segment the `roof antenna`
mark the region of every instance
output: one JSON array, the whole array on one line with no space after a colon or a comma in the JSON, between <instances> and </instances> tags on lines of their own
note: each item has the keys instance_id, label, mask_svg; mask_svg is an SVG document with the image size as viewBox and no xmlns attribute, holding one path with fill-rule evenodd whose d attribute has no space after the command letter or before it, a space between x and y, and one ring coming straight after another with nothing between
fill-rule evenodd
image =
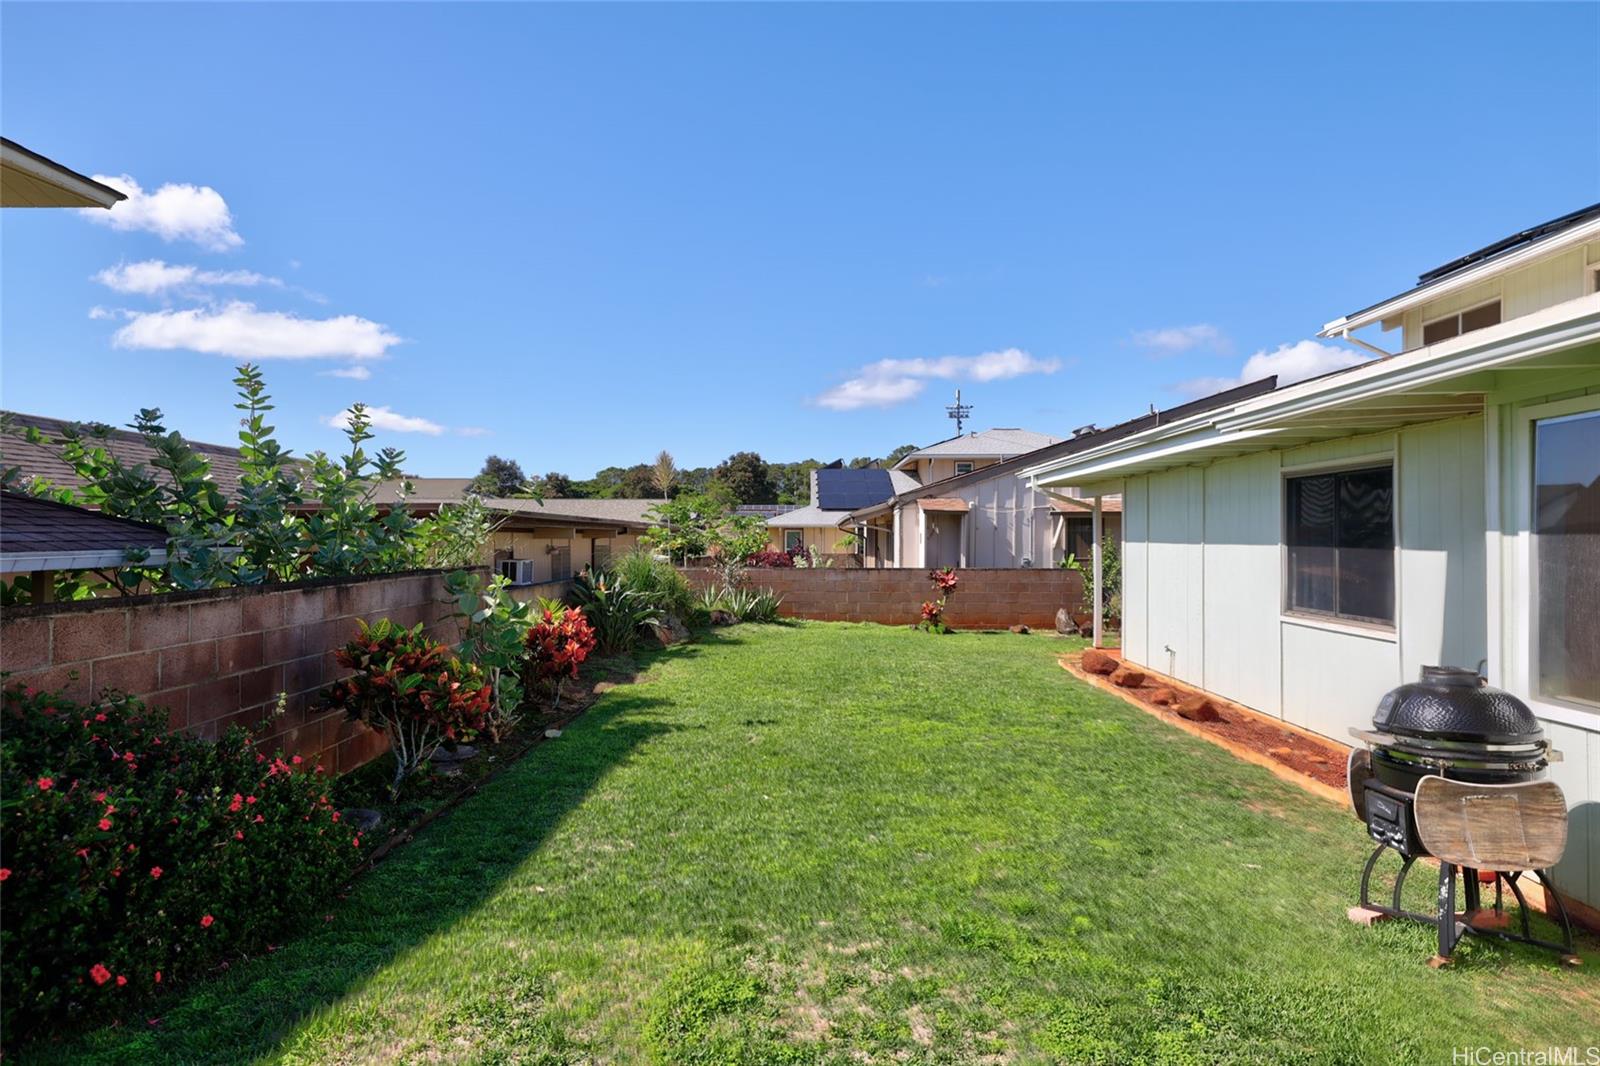
<instances>
[{"instance_id":1,"label":"roof antenna","mask_svg":"<svg viewBox=\"0 0 1600 1066\"><path fill-rule=\"evenodd\" d=\"M955 395L955 403L947 406L947 417L955 420L957 428L957 436L961 436L964 420L970 417L972 406L961 404L961 391L957 389Z\"/></svg>"}]
</instances>

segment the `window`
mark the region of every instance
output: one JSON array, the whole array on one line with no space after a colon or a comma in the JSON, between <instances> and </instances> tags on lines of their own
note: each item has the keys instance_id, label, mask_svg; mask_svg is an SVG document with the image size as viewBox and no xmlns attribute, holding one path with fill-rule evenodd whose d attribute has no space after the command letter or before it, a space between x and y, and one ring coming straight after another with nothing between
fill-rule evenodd
<instances>
[{"instance_id":1,"label":"window","mask_svg":"<svg viewBox=\"0 0 1600 1066\"><path fill-rule=\"evenodd\" d=\"M801 549L803 545L803 540L802 531L798 529L788 529L783 531L783 542L785 551L793 551Z\"/></svg>"},{"instance_id":2,"label":"window","mask_svg":"<svg viewBox=\"0 0 1600 1066\"><path fill-rule=\"evenodd\" d=\"M964 474L971 473L974 468L973 462L968 461L959 461L954 464L955 474L958 476Z\"/></svg>"},{"instance_id":3,"label":"window","mask_svg":"<svg viewBox=\"0 0 1600 1066\"><path fill-rule=\"evenodd\" d=\"M610 538L595 538L592 543L592 565L598 568L608 566L612 556L612 546Z\"/></svg>"},{"instance_id":4,"label":"window","mask_svg":"<svg viewBox=\"0 0 1600 1066\"><path fill-rule=\"evenodd\" d=\"M1423 329L1423 344L1428 345L1475 330L1498 324L1501 320L1501 303L1497 300L1464 311L1451 314L1424 324Z\"/></svg>"},{"instance_id":5,"label":"window","mask_svg":"<svg viewBox=\"0 0 1600 1066\"><path fill-rule=\"evenodd\" d=\"M1066 551L1082 563L1092 558L1093 540L1093 516L1077 515L1066 515L1065 519L1066 527Z\"/></svg>"},{"instance_id":6,"label":"window","mask_svg":"<svg viewBox=\"0 0 1600 1066\"><path fill-rule=\"evenodd\" d=\"M1390 625L1394 622L1394 547L1392 467L1387 466L1288 478L1286 485L1287 610Z\"/></svg>"},{"instance_id":7,"label":"window","mask_svg":"<svg viewBox=\"0 0 1600 1066\"><path fill-rule=\"evenodd\" d=\"M1548 698L1600 707L1600 411L1588 411L1534 422L1533 533L1536 652L1534 670L1538 693Z\"/></svg>"}]
</instances>

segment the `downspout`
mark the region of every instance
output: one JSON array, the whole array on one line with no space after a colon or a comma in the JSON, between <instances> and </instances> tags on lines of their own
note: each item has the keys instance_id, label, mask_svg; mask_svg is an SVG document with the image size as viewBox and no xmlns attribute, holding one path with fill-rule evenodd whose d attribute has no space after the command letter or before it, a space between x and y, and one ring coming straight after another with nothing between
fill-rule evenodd
<instances>
[{"instance_id":1,"label":"downspout","mask_svg":"<svg viewBox=\"0 0 1600 1066\"><path fill-rule=\"evenodd\" d=\"M1102 534L1103 523L1102 498L1099 494L1093 497L1092 518L1092 566L1094 589L1093 612L1093 637L1092 646L1098 649L1104 647L1103 636L1103 565Z\"/></svg>"}]
</instances>

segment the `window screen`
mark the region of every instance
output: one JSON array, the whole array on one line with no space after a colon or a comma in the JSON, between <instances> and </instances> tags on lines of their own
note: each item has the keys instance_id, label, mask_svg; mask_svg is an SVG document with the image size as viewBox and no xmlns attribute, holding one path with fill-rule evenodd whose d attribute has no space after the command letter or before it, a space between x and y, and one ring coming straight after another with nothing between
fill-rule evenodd
<instances>
[{"instance_id":1,"label":"window screen","mask_svg":"<svg viewBox=\"0 0 1600 1066\"><path fill-rule=\"evenodd\" d=\"M1384 467L1290 478L1286 485L1287 609L1371 622L1394 622L1394 557L1392 467Z\"/></svg>"},{"instance_id":2,"label":"window screen","mask_svg":"<svg viewBox=\"0 0 1600 1066\"><path fill-rule=\"evenodd\" d=\"M1556 699L1600 707L1600 410L1536 422L1534 433L1534 475L1533 520L1537 633L1537 679L1540 694Z\"/></svg>"}]
</instances>

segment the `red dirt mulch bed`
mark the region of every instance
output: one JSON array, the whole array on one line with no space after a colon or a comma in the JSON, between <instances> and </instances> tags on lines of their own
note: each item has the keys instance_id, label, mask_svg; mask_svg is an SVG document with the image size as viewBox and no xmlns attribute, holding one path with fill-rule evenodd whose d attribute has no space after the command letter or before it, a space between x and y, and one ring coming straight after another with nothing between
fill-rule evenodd
<instances>
[{"instance_id":1,"label":"red dirt mulch bed","mask_svg":"<svg viewBox=\"0 0 1600 1066\"><path fill-rule=\"evenodd\" d=\"M1153 714L1253 762L1274 764L1323 787L1312 790L1331 798L1342 798L1347 790L1347 747L1282 724L1273 718L1142 667L1137 670L1146 676L1136 688L1113 684L1108 677L1083 670L1081 654L1062 656L1061 665L1075 676L1122 697ZM1213 721L1198 721L1178 716L1171 703L1188 696L1203 696L1219 716ZM1121 652L1117 649L1100 649L1103 654L1121 662Z\"/></svg>"}]
</instances>

